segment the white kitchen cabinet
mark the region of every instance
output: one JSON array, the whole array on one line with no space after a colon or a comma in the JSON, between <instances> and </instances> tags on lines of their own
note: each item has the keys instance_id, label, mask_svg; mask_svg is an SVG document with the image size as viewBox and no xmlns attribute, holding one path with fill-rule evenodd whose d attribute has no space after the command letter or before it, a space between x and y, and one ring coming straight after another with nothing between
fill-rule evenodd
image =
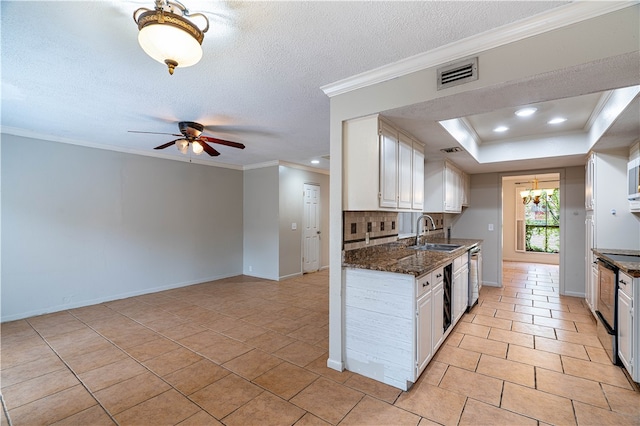
<instances>
[{"instance_id":1,"label":"white kitchen cabinet","mask_svg":"<svg viewBox=\"0 0 640 426\"><path fill-rule=\"evenodd\" d=\"M453 327L443 333L443 268L441 267L418 278L412 275L353 268L343 268L344 279L345 345L345 369L399 388L406 390L415 382Z\"/></svg>"},{"instance_id":2,"label":"white kitchen cabinet","mask_svg":"<svg viewBox=\"0 0 640 426\"><path fill-rule=\"evenodd\" d=\"M446 161L427 161L425 164L425 181L424 188L425 192L424 211L432 212L459 213L462 211L464 184L463 172L461 171L450 162Z\"/></svg>"},{"instance_id":3,"label":"white kitchen cabinet","mask_svg":"<svg viewBox=\"0 0 640 426\"><path fill-rule=\"evenodd\" d=\"M396 208L398 205L398 173L399 151L399 144L397 136L397 132L393 129L381 124L379 133L380 147L380 156L379 161L380 167L379 180L380 184L379 207L385 207Z\"/></svg>"},{"instance_id":4,"label":"white kitchen cabinet","mask_svg":"<svg viewBox=\"0 0 640 426\"><path fill-rule=\"evenodd\" d=\"M453 267L452 302L452 313L453 323L455 323L461 318L467 307L468 303L468 281L469 277L468 262L468 254L466 251L465 254L460 256L454 260Z\"/></svg>"},{"instance_id":5,"label":"white kitchen cabinet","mask_svg":"<svg viewBox=\"0 0 640 426\"><path fill-rule=\"evenodd\" d=\"M413 141L407 136L402 133L398 133L398 196L397 207L400 209L412 209L413 201Z\"/></svg>"},{"instance_id":6,"label":"white kitchen cabinet","mask_svg":"<svg viewBox=\"0 0 640 426\"><path fill-rule=\"evenodd\" d=\"M441 345L443 343L445 334L443 325L444 297L443 274L443 268L440 268L432 273L433 277L432 302L433 307L432 314L432 337L433 355Z\"/></svg>"},{"instance_id":7,"label":"white kitchen cabinet","mask_svg":"<svg viewBox=\"0 0 640 426\"><path fill-rule=\"evenodd\" d=\"M585 171L585 206L587 210L585 236L585 297L588 305L594 311L597 304L596 280L590 279L593 275L592 263L595 259L591 251L593 248L608 249L639 249L638 236L640 232L640 222L634 214L629 212L627 196L627 174L628 150L614 150L606 153L592 152L587 161Z\"/></svg>"},{"instance_id":8,"label":"white kitchen cabinet","mask_svg":"<svg viewBox=\"0 0 640 426\"><path fill-rule=\"evenodd\" d=\"M621 361L630 374L633 375L632 353L633 335L633 323L632 300L630 296L619 290L618 297L618 350L618 354Z\"/></svg>"},{"instance_id":9,"label":"white kitchen cabinet","mask_svg":"<svg viewBox=\"0 0 640 426\"><path fill-rule=\"evenodd\" d=\"M463 183L462 188L462 200L461 204L466 207L469 206L470 183L470 175L466 173L462 172L462 179Z\"/></svg>"},{"instance_id":10,"label":"white kitchen cabinet","mask_svg":"<svg viewBox=\"0 0 640 426\"><path fill-rule=\"evenodd\" d=\"M413 167L412 184L413 190L412 205L412 209L421 212L423 211L424 203L424 149L423 145L416 141L413 141L412 151L413 157Z\"/></svg>"},{"instance_id":11,"label":"white kitchen cabinet","mask_svg":"<svg viewBox=\"0 0 640 426\"><path fill-rule=\"evenodd\" d=\"M367 211L386 210L403 211L422 210L424 194L420 188L424 186L424 148L422 144L399 130L377 115L373 115L343 122L343 209L353 211ZM417 180L422 183L416 185Z\"/></svg>"},{"instance_id":12,"label":"white kitchen cabinet","mask_svg":"<svg viewBox=\"0 0 640 426\"><path fill-rule=\"evenodd\" d=\"M432 287L432 275L431 273L417 280L417 286L420 293L417 302L416 339L416 343L417 355L416 353L417 376L422 372L431 359L433 354L432 329L432 312L433 308Z\"/></svg>"},{"instance_id":13,"label":"white kitchen cabinet","mask_svg":"<svg viewBox=\"0 0 640 426\"><path fill-rule=\"evenodd\" d=\"M588 157L585 167L585 209L588 211L593 210L595 193L594 195L594 186L595 164L595 154L593 154Z\"/></svg>"},{"instance_id":14,"label":"white kitchen cabinet","mask_svg":"<svg viewBox=\"0 0 640 426\"><path fill-rule=\"evenodd\" d=\"M591 249L595 246L594 241L594 224L592 212L587 212L585 223L585 236L586 240L585 255L585 273L586 287L585 298L588 306L594 316L597 308L597 292L598 272L595 255Z\"/></svg>"},{"instance_id":15,"label":"white kitchen cabinet","mask_svg":"<svg viewBox=\"0 0 640 426\"><path fill-rule=\"evenodd\" d=\"M617 310L618 332L618 356L634 381L640 382L640 322L639 318L640 312L638 300L640 296L640 278L634 279L622 271L619 271L618 280L618 305Z\"/></svg>"}]
</instances>

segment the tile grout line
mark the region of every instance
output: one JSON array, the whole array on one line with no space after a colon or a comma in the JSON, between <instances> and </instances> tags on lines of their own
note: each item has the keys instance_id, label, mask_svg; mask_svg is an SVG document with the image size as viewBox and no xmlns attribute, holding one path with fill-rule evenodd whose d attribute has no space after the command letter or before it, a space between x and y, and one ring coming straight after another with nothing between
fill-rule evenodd
<instances>
[{"instance_id":1,"label":"tile grout line","mask_svg":"<svg viewBox=\"0 0 640 426\"><path fill-rule=\"evenodd\" d=\"M58 352L39 331L35 328L27 318L27 322L29 325L54 353L85 389L89 394L116 425L120 425L119 424L114 417L102 404L79 376ZM51 394L44 397L47 397L61 392L65 390L63 390ZM82 321L81 321L85 326L90 327ZM79 412L67 417L67 418L79 413ZM70 314L70 311L63 311L66 312ZM76 319L75 315L71 314Z\"/></svg>"},{"instance_id":2,"label":"tile grout line","mask_svg":"<svg viewBox=\"0 0 640 426\"><path fill-rule=\"evenodd\" d=\"M215 417L196 402L194 401L170 383L163 377L158 374L145 365L140 361L131 355L125 349L121 347L88 324L86 323L71 312L67 311L71 315L104 339L123 352L128 357L149 372L165 383L172 389L176 391L202 410ZM112 415L111 412L104 407L100 401L76 373L56 352L56 353L60 358L103 409L116 424L120 424L115 420L115 415L124 412L145 402L169 391L169 390L163 392L150 398L140 402L118 413ZM105 306L120 315L129 319L156 333L159 333L132 318L115 310L110 307ZM162 336L187 349L195 353L200 354L163 335ZM215 364L231 373L234 373L221 365ZM121 383L124 381L145 373L140 374L118 382ZM119 361L115 361L106 365L110 365ZM174 371L178 371L191 365L187 366Z\"/></svg>"},{"instance_id":3,"label":"tile grout line","mask_svg":"<svg viewBox=\"0 0 640 426\"><path fill-rule=\"evenodd\" d=\"M165 335L160 331L154 330L137 320L125 314L114 309L109 306L104 306L116 313L126 318L167 339L187 350L188 350L212 362L222 368L226 370L231 374L235 374L243 380L247 381L247 382L257 386L263 390L263 392L268 392L273 395L281 399L283 399L269 390L250 380L244 377L225 367L221 364L217 363L198 351L194 350L171 338ZM105 336L101 333L86 323L71 312L66 311L71 315L93 331L122 351L130 358L143 367L148 371L153 374L172 388L182 395L201 409L211 415L217 419L214 415L208 412L205 408L201 406L190 398L189 395L186 395L163 378L149 368L141 362L132 356L123 348L119 346L110 339ZM306 367L297 366L318 375L311 383L310 383L298 392L288 400L284 400L301 409L307 413L308 411L301 407L299 407L294 403L290 402L290 399L294 398L298 394L311 385L311 384L316 382L319 378L323 376L312 371L307 369ZM111 415L109 411L104 407L83 382L82 382L84 387L89 391L94 398L114 421L115 423L115 418ZM205 327L206 330L216 333L236 341L240 343L246 344L246 343L224 334L207 328ZM234 410L230 413L228 413L225 417L231 414L247 404L255 398L252 399L241 405ZM269 354L276 357L280 359L285 362L291 362L274 354ZM153 304L143 301L140 302L153 307ZM278 332L274 330L270 330L272 331L288 338L288 336ZM146 401L143 401L131 407L130 406L127 410L141 404ZM67 366L74 374L81 382L81 380L69 366ZM245 354L244 353L227 361L228 362L241 356ZM161 311L167 312L171 314L171 312L165 310L160 308ZM179 371L189 366L186 366L175 371ZM344 385L352 389L358 390L347 385ZM306 343L297 339L293 339L296 341ZM365 395L368 395L364 392L361 392ZM253 350L259 348L251 348ZM333 381L329 378L325 377L327 379ZM292 342L291 344L296 343ZM180 299L174 298L178 300ZM297 365L292 363L293 365Z\"/></svg>"}]
</instances>

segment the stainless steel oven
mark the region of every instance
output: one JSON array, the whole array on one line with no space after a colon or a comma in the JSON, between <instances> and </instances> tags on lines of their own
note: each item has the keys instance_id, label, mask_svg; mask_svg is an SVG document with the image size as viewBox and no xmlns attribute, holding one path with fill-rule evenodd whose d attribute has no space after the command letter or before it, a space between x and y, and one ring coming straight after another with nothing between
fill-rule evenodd
<instances>
[{"instance_id":1,"label":"stainless steel oven","mask_svg":"<svg viewBox=\"0 0 640 426\"><path fill-rule=\"evenodd\" d=\"M598 283L597 292L598 296L596 313L597 315L597 334L600 341L612 362L618 365L617 344L617 280L618 268L600 258L598 260Z\"/></svg>"}]
</instances>

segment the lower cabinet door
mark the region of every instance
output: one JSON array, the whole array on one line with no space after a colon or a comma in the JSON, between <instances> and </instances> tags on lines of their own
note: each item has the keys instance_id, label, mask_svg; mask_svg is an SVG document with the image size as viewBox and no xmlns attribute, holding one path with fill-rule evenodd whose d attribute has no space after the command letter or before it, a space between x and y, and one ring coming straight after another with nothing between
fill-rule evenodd
<instances>
[{"instance_id":1,"label":"lower cabinet door","mask_svg":"<svg viewBox=\"0 0 640 426\"><path fill-rule=\"evenodd\" d=\"M416 328L417 338L416 344L417 352L417 372L416 376L421 373L431 359L433 350L432 341L432 292L430 291L421 296L417 302L417 330Z\"/></svg>"},{"instance_id":2,"label":"lower cabinet door","mask_svg":"<svg viewBox=\"0 0 640 426\"><path fill-rule=\"evenodd\" d=\"M444 333L444 292L444 288L442 282L433 289L432 295L433 301L432 303L433 307L432 318L432 331L433 351L434 353L439 348L443 341Z\"/></svg>"},{"instance_id":3,"label":"lower cabinet door","mask_svg":"<svg viewBox=\"0 0 640 426\"><path fill-rule=\"evenodd\" d=\"M631 362L632 352L632 332L633 322L632 324L631 299L623 292L619 290L618 295L618 354L620 359L627 370L632 376L634 374Z\"/></svg>"}]
</instances>

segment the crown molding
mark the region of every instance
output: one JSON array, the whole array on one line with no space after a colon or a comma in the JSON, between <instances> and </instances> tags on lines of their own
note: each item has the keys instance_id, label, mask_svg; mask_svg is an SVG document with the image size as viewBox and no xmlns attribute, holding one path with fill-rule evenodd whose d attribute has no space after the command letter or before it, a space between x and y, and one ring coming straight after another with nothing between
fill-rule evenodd
<instances>
[{"instance_id":1,"label":"crown molding","mask_svg":"<svg viewBox=\"0 0 640 426\"><path fill-rule=\"evenodd\" d=\"M631 1L579 1L558 7L534 16L463 39L402 60L349 77L320 87L329 98L407 75L411 73L438 66L527 38L603 15L638 4L638 0Z\"/></svg>"},{"instance_id":2,"label":"crown molding","mask_svg":"<svg viewBox=\"0 0 640 426\"><path fill-rule=\"evenodd\" d=\"M279 161L279 165L287 167L310 172L322 174L329 175L329 170L320 168L315 168L311 166L308 166L289 162L285 161Z\"/></svg>"},{"instance_id":3,"label":"crown molding","mask_svg":"<svg viewBox=\"0 0 640 426\"><path fill-rule=\"evenodd\" d=\"M242 170L250 170L264 168L276 166L277 166L281 163L277 160L272 160L274 161L270 161L259 163L257 163L249 165L245 165Z\"/></svg>"},{"instance_id":4,"label":"crown molding","mask_svg":"<svg viewBox=\"0 0 640 426\"><path fill-rule=\"evenodd\" d=\"M242 171L282 165L289 167L322 174L329 174L328 170L277 160L247 165L237 165L219 162L204 160L191 156L178 156L166 154L158 151L153 151L127 148L109 145L96 144L91 142L53 136L23 129L5 126L0 126L0 135L4 134L40 140L49 142L62 143L84 147L125 153L169 160L184 162L195 164L224 168Z\"/></svg>"}]
</instances>

